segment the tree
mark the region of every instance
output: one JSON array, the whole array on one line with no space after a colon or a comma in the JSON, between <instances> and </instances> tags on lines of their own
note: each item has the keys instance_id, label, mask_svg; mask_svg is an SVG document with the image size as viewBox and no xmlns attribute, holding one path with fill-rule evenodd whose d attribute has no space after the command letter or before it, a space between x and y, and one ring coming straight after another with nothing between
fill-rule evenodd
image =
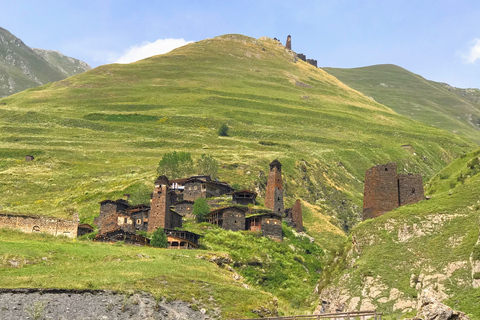
<instances>
[{"instance_id":1,"label":"tree","mask_svg":"<svg viewBox=\"0 0 480 320\"><path fill-rule=\"evenodd\" d=\"M205 220L205 216L210 212L210 208L205 198L197 198L194 203L193 206L192 210L192 214L196 216L197 223L198 222L202 222Z\"/></svg>"},{"instance_id":2,"label":"tree","mask_svg":"<svg viewBox=\"0 0 480 320\"><path fill-rule=\"evenodd\" d=\"M178 152L174 151L173 153L166 153L162 158L157 169L157 173L160 175L164 175L171 179L182 178L187 176L193 173L193 161L190 153L186 152Z\"/></svg>"},{"instance_id":3,"label":"tree","mask_svg":"<svg viewBox=\"0 0 480 320\"><path fill-rule=\"evenodd\" d=\"M219 165L219 162L214 158L210 155L202 154L200 158L197 161L196 165L197 173L200 174L204 175L208 175L212 178L216 178L217 176L218 169Z\"/></svg>"},{"instance_id":4,"label":"tree","mask_svg":"<svg viewBox=\"0 0 480 320\"><path fill-rule=\"evenodd\" d=\"M229 127L228 127L226 123L223 123L220 127L218 131L219 136L228 136Z\"/></svg>"},{"instance_id":5,"label":"tree","mask_svg":"<svg viewBox=\"0 0 480 320\"><path fill-rule=\"evenodd\" d=\"M168 242L167 237L163 229L161 228L157 228L157 230L153 232L152 238L150 242L150 245L154 247L166 248L168 246Z\"/></svg>"}]
</instances>

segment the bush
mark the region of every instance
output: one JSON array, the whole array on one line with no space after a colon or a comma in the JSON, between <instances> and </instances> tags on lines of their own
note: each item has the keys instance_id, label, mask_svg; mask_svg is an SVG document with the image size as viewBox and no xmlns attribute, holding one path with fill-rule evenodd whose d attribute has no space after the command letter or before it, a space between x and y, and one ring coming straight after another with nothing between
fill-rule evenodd
<instances>
[{"instance_id":1,"label":"bush","mask_svg":"<svg viewBox=\"0 0 480 320\"><path fill-rule=\"evenodd\" d=\"M172 179L185 177L193 173L193 161L190 153L186 152L176 152L164 154L164 155L158 165L157 172L160 175L166 175L167 177Z\"/></svg>"},{"instance_id":2,"label":"bush","mask_svg":"<svg viewBox=\"0 0 480 320\"><path fill-rule=\"evenodd\" d=\"M205 216L210 212L210 208L205 198L199 198L197 199L196 199L193 205L192 214L196 216L197 223L198 222L202 222L205 220Z\"/></svg>"},{"instance_id":3,"label":"bush","mask_svg":"<svg viewBox=\"0 0 480 320\"><path fill-rule=\"evenodd\" d=\"M223 123L220 127L218 131L219 136L228 136L229 127L228 127L226 123Z\"/></svg>"},{"instance_id":4,"label":"bush","mask_svg":"<svg viewBox=\"0 0 480 320\"><path fill-rule=\"evenodd\" d=\"M157 228L157 230L153 233L150 245L154 247L165 248L168 246L168 242L167 237L162 228Z\"/></svg>"},{"instance_id":5,"label":"bush","mask_svg":"<svg viewBox=\"0 0 480 320\"><path fill-rule=\"evenodd\" d=\"M210 155L202 154L200 158L198 159L196 165L198 175L199 174L205 175L209 175L212 179L217 177L218 168L219 166L219 162L214 158Z\"/></svg>"}]
</instances>

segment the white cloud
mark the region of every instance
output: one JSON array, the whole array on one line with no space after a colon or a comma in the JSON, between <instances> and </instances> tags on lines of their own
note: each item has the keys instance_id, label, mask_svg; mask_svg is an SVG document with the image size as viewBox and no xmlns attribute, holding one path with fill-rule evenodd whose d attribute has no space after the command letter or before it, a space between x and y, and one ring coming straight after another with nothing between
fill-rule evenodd
<instances>
[{"instance_id":1,"label":"white cloud","mask_svg":"<svg viewBox=\"0 0 480 320\"><path fill-rule=\"evenodd\" d=\"M474 63L478 60L480 59L480 39L476 38L471 42L471 46L468 50L467 52L462 54L462 57L466 63Z\"/></svg>"},{"instance_id":2,"label":"white cloud","mask_svg":"<svg viewBox=\"0 0 480 320\"><path fill-rule=\"evenodd\" d=\"M129 49L125 50L124 54L114 62L119 63L129 63L133 62L149 57L156 55L163 54L169 52L174 49L185 45L193 41L187 41L183 39L170 39L159 39L154 42L145 42L140 45L131 46Z\"/></svg>"}]
</instances>

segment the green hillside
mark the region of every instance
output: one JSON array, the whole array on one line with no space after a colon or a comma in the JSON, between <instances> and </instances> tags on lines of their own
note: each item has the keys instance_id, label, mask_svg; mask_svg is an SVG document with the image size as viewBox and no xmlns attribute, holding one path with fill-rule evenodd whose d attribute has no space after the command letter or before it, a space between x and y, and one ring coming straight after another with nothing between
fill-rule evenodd
<instances>
[{"instance_id":1,"label":"green hillside","mask_svg":"<svg viewBox=\"0 0 480 320\"><path fill-rule=\"evenodd\" d=\"M442 301L454 309L463 311L473 319L480 319L480 217L480 202L478 196L480 185L480 149L461 157L440 172L428 183L426 194L432 198L413 205L401 207L377 218L363 222L352 231L352 235L343 251L343 257L325 269L321 285L321 295L325 299L333 298L338 303L343 302L347 308L353 310L365 305L377 307L390 316L414 314L421 291L425 289L433 290Z\"/></svg>"},{"instance_id":2,"label":"green hillside","mask_svg":"<svg viewBox=\"0 0 480 320\"><path fill-rule=\"evenodd\" d=\"M92 222L99 209L98 202L108 198L119 198L125 193L152 189L156 167L164 152L187 151L195 158L204 153L212 155L221 162L220 179L262 192L266 182L265 173L271 160L278 158L283 165L287 207L300 197L310 205L313 213L307 224L313 230L321 230L318 217L325 215L337 217L330 220L346 230L357 222L361 212L364 171L375 164L397 161L399 170L422 174L428 179L461 153L472 149L473 144L466 139L406 118L354 91L323 71L299 60L276 41L266 38L258 40L239 35L227 35L194 43L165 54L127 65L106 65L68 79L25 91L0 100L0 204L5 211L58 216L69 216L77 210L83 222ZM218 137L217 130L223 122L230 127L230 137ZM22 159L25 154L35 155L36 160L28 163Z\"/></svg>"},{"instance_id":3,"label":"green hillside","mask_svg":"<svg viewBox=\"0 0 480 320\"><path fill-rule=\"evenodd\" d=\"M8 31L0 27L0 97L4 97L23 90L51 82L61 80L73 75L79 74L87 70L91 69L89 65L79 60L65 56L59 52L50 50L34 49L27 46L23 41L16 37Z\"/></svg>"},{"instance_id":4,"label":"green hillside","mask_svg":"<svg viewBox=\"0 0 480 320\"><path fill-rule=\"evenodd\" d=\"M322 68L346 84L381 103L391 108L398 113L418 121L468 137L477 143L480 143L480 94L478 89L457 89L446 84L427 80L420 76L395 65L375 65L373 66L349 69L333 68Z\"/></svg>"}]
</instances>

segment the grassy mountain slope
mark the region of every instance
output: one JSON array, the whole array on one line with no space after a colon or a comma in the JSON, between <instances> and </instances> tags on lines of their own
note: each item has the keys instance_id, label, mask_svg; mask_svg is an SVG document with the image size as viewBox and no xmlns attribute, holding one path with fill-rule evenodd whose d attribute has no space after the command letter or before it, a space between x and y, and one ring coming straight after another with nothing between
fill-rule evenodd
<instances>
[{"instance_id":1,"label":"grassy mountain slope","mask_svg":"<svg viewBox=\"0 0 480 320\"><path fill-rule=\"evenodd\" d=\"M22 41L3 28L0 28L0 98L17 92L51 82L61 80L73 75L78 74L90 69L89 65L81 61L66 56L56 51L37 49L33 49L24 44Z\"/></svg>"},{"instance_id":2,"label":"grassy mountain slope","mask_svg":"<svg viewBox=\"0 0 480 320\"><path fill-rule=\"evenodd\" d=\"M427 124L469 137L476 143L480 143L480 95L476 89L459 89L440 83L427 80L420 76L395 65L375 65L367 67L347 69L333 68L324 68L324 70L333 75L346 84L381 103L391 108L398 113Z\"/></svg>"},{"instance_id":3,"label":"grassy mountain slope","mask_svg":"<svg viewBox=\"0 0 480 320\"><path fill-rule=\"evenodd\" d=\"M392 316L409 313L417 307L417 299L423 289L433 290L442 301L454 309L461 310L470 315L471 319L480 319L480 220L480 202L478 196L480 185L480 149L459 158L439 173L429 182L426 194L432 198L415 204L398 208L378 218L362 222L352 232L352 238L348 241L341 258L327 268L321 283L321 295L326 299L331 299L337 304L343 303L347 309L357 309L361 306L376 307Z\"/></svg>"},{"instance_id":4,"label":"grassy mountain slope","mask_svg":"<svg viewBox=\"0 0 480 320\"><path fill-rule=\"evenodd\" d=\"M353 90L325 72L297 59L277 42L267 38L258 40L239 35L227 35L194 43L165 54L127 65L106 65L68 79L25 91L0 100L0 184L1 205L5 211L58 216L68 216L79 210L82 221L91 222L98 213L98 202L106 198L117 198L137 190L152 190L155 176L155 169L162 155L175 150L191 152L194 158L203 153L211 154L221 162L220 179L263 192L266 181L265 172L270 161L277 158L283 163L287 207L300 197L311 205L312 218L307 220L307 227L319 231L330 223L315 218L326 214L340 218L331 220L345 229L356 223L361 210L364 171L375 164L397 160L399 170L423 174L427 179L461 153L472 148L472 143L451 133L424 125L400 115ZM223 122L230 127L230 137L219 137L216 132ZM35 162L23 162L25 153L36 156Z\"/></svg>"}]
</instances>

